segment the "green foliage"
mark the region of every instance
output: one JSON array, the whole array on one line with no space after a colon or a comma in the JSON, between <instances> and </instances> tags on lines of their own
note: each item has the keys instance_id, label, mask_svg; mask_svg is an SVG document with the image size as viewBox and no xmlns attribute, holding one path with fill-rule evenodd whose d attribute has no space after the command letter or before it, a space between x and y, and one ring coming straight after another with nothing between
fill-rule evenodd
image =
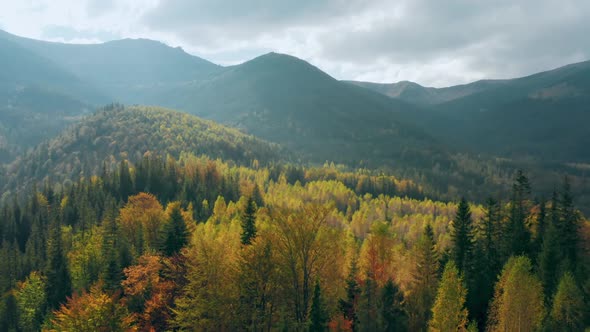
<instances>
[{"instance_id":1,"label":"green foliage","mask_svg":"<svg viewBox=\"0 0 590 332\"><path fill-rule=\"evenodd\" d=\"M171 256L179 254L181 249L188 243L189 236L186 224L181 211L180 203L173 203L168 222L165 224L163 232L162 252L167 256Z\"/></svg>"},{"instance_id":2,"label":"green foliage","mask_svg":"<svg viewBox=\"0 0 590 332\"><path fill-rule=\"evenodd\" d=\"M490 316L488 320L488 331L537 331L541 326L545 314L542 284L532 272L532 265L530 260L525 256L519 256L517 257L511 257L505 265L495 289L495 294L490 311Z\"/></svg>"},{"instance_id":3,"label":"green foliage","mask_svg":"<svg viewBox=\"0 0 590 332\"><path fill-rule=\"evenodd\" d=\"M325 306L321 291L321 287L319 281L316 281L313 294L311 307L310 312L310 323L309 332L321 332L327 330L327 323L329 318L327 310Z\"/></svg>"},{"instance_id":4,"label":"green foliage","mask_svg":"<svg viewBox=\"0 0 590 332\"><path fill-rule=\"evenodd\" d=\"M249 197L247 201L246 207L242 217L242 226L241 243L244 245L250 245L256 236L257 231L255 221L256 223L256 206L253 197Z\"/></svg>"},{"instance_id":5,"label":"green foliage","mask_svg":"<svg viewBox=\"0 0 590 332\"><path fill-rule=\"evenodd\" d=\"M38 272L32 272L25 281L20 284L14 294L18 308L19 328L25 331L38 331L43 320L43 316L45 312L46 304L46 286L44 278Z\"/></svg>"},{"instance_id":6,"label":"green foliage","mask_svg":"<svg viewBox=\"0 0 590 332\"><path fill-rule=\"evenodd\" d=\"M566 272L561 278L558 285L557 290L553 299L553 306L551 310L551 318L553 321L553 326L556 331L581 331L584 327L584 320L588 313L585 306L583 294L577 285L575 280L570 272Z\"/></svg>"},{"instance_id":7,"label":"green foliage","mask_svg":"<svg viewBox=\"0 0 590 332\"><path fill-rule=\"evenodd\" d=\"M463 279L457 267L453 261L449 261L446 265L444 270L432 311L432 318L429 323L429 327L430 331L438 331L442 332L453 331L460 331L466 328L467 322L467 317L468 313L465 305L467 290L464 285Z\"/></svg>"}]
</instances>

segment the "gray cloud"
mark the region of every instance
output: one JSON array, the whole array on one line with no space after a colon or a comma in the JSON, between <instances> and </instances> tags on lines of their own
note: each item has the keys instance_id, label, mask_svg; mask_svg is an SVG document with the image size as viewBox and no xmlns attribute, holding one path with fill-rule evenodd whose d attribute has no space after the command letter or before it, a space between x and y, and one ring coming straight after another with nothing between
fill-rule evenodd
<instances>
[{"instance_id":1,"label":"gray cloud","mask_svg":"<svg viewBox=\"0 0 590 332\"><path fill-rule=\"evenodd\" d=\"M82 0L74 6L66 0L37 0L33 7L15 2L0 4L0 23L10 30L32 37L69 41L86 40L91 41L125 37L140 37L156 39L173 46L182 46L185 50L218 63L231 64L242 62L268 51L288 53L307 60L340 79L355 79L387 82L410 80L426 85L439 86L463 83L477 79L516 77L590 58L590 39L586 35L590 28L590 2L585 0L496 0L492 1L466 0L255 0L244 1L224 0Z\"/></svg>"}]
</instances>

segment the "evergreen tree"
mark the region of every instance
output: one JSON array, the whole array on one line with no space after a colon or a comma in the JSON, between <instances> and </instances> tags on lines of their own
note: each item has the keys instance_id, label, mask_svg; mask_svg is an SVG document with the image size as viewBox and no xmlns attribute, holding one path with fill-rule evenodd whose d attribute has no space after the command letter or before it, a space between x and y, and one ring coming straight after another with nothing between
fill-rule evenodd
<instances>
[{"instance_id":1,"label":"evergreen tree","mask_svg":"<svg viewBox=\"0 0 590 332\"><path fill-rule=\"evenodd\" d=\"M188 232L187 227L181 212L180 203L172 203L172 208L170 213L169 220L165 227L163 234L162 251L166 256L172 256L178 254L182 248L188 244Z\"/></svg>"},{"instance_id":2,"label":"evergreen tree","mask_svg":"<svg viewBox=\"0 0 590 332\"><path fill-rule=\"evenodd\" d=\"M526 224L530 210L529 198L531 191L530 183L522 170L518 170L512 190L512 196L510 204L510 213L508 222L505 231L506 240L505 249L505 256L509 257L513 255L521 255L529 253L529 249L531 236Z\"/></svg>"},{"instance_id":3,"label":"evergreen tree","mask_svg":"<svg viewBox=\"0 0 590 332\"><path fill-rule=\"evenodd\" d=\"M578 215L573 204L573 198L568 178L566 177L563 184L561 195L558 202L558 206L559 222L557 227L560 244L560 259L564 262L563 266L564 270L568 269L572 271L576 270L577 263L578 241Z\"/></svg>"},{"instance_id":4,"label":"evergreen tree","mask_svg":"<svg viewBox=\"0 0 590 332\"><path fill-rule=\"evenodd\" d=\"M350 270L348 276L346 280L346 299L339 299L339 308L345 318L351 322L351 327L352 331L356 331L359 323L358 319L357 308L358 301L361 291L359 285L357 281L357 277L358 269L356 256L351 263Z\"/></svg>"},{"instance_id":5,"label":"evergreen tree","mask_svg":"<svg viewBox=\"0 0 590 332\"><path fill-rule=\"evenodd\" d=\"M321 293L321 289L319 281L316 281L313 294L310 315L311 324L309 330L311 332L319 332L327 330L327 323L329 319L326 307Z\"/></svg>"},{"instance_id":6,"label":"evergreen tree","mask_svg":"<svg viewBox=\"0 0 590 332\"><path fill-rule=\"evenodd\" d=\"M414 331L424 331L427 327L427 323L430 319L431 315L431 310L436 294L438 286L438 278L439 264L433 230L430 224L427 224L416 246L415 253L416 269L412 276L412 281L411 286L412 296L410 299L411 312L410 323L410 329Z\"/></svg>"},{"instance_id":7,"label":"evergreen tree","mask_svg":"<svg viewBox=\"0 0 590 332\"><path fill-rule=\"evenodd\" d=\"M565 331L569 332L580 331L584 330L584 323L585 313L587 314L587 307L585 307L583 294L577 285L575 280L570 272L566 272L561 278L555 295L553 301L553 306L551 312L551 317L553 321L553 326L555 331Z\"/></svg>"},{"instance_id":8,"label":"evergreen tree","mask_svg":"<svg viewBox=\"0 0 590 332\"><path fill-rule=\"evenodd\" d=\"M372 275L368 274L365 280L365 283L360 297L359 306L359 331L377 331L377 320L378 316L377 303L378 299L377 290L377 285Z\"/></svg>"},{"instance_id":9,"label":"evergreen tree","mask_svg":"<svg viewBox=\"0 0 590 332\"><path fill-rule=\"evenodd\" d=\"M452 225L451 234L452 245L451 252L451 256L460 272L467 275L471 273L473 265L474 233L474 228L470 208L465 198L462 198L458 206L456 216Z\"/></svg>"},{"instance_id":10,"label":"evergreen tree","mask_svg":"<svg viewBox=\"0 0 590 332\"><path fill-rule=\"evenodd\" d=\"M134 190L133 182L131 176L128 163L124 160L122 160L119 165L118 180L119 188L118 189L119 198L124 201L131 195L133 194Z\"/></svg>"},{"instance_id":11,"label":"evergreen tree","mask_svg":"<svg viewBox=\"0 0 590 332\"><path fill-rule=\"evenodd\" d=\"M242 224L241 243L244 245L250 245L253 240L256 236L257 231L255 221L256 223L256 208L255 203L252 197L250 196L247 201L247 205L243 214L241 224Z\"/></svg>"},{"instance_id":12,"label":"evergreen tree","mask_svg":"<svg viewBox=\"0 0 590 332\"><path fill-rule=\"evenodd\" d=\"M404 307L404 300L403 295L392 279L389 279L384 286L381 292L380 307L381 307L380 314L380 326L379 330L384 332L405 331L407 328L407 314Z\"/></svg>"},{"instance_id":13,"label":"evergreen tree","mask_svg":"<svg viewBox=\"0 0 590 332\"><path fill-rule=\"evenodd\" d=\"M453 261L449 261L446 265L443 274L432 311L432 318L429 324L430 330L438 332L460 331L466 329L468 312L465 306L467 291L464 285L463 280L457 267Z\"/></svg>"},{"instance_id":14,"label":"evergreen tree","mask_svg":"<svg viewBox=\"0 0 590 332\"><path fill-rule=\"evenodd\" d=\"M49 239L47 247L47 265L45 271L45 276L47 281L46 285L47 303L50 308L55 309L70 295L71 289L71 281L66 259L62 244L62 238L61 226L57 218L52 224L50 228Z\"/></svg>"},{"instance_id":15,"label":"evergreen tree","mask_svg":"<svg viewBox=\"0 0 590 332\"><path fill-rule=\"evenodd\" d=\"M103 281L105 291L113 292L120 288L121 277L122 277L119 261L118 248L118 231L116 222L113 214L108 214L105 218L102 225L103 231L103 244L101 248L103 258L105 259L100 276Z\"/></svg>"}]
</instances>

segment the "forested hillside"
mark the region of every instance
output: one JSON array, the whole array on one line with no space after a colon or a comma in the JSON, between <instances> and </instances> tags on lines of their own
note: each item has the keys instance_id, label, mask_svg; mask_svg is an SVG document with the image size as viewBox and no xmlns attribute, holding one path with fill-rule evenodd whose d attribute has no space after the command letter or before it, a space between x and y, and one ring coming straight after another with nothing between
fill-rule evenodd
<instances>
[{"instance_id":1,"label":"forested hillside","mask_svg":"<svg viewBox=\"0 0 590 332\"><path fill-rule=\"evenodd\" d=\"M101 109L81 121L54 138L39 145L32 151L7 166L6 176L0 178L1 189L10 190L26 187L47 177L60 185L66 179L73 180L98 174L106 167L110 167L122 160L140 161L146 153L165 157L169 155L177 159L184 153L201 154L216 158L220 158L247 165L254 161L262 163L288 159L289 154L278 146L244 134L236 130L183 113L156 107L125 107L121 105L112 105Z\"/></svg>"},{"instance_id":2,"label":"forested hillside","mask_svg":"<svg viewBox=\"0 0 590 332\"><path fill-rule=\"evenodd\" d=\"M512 192L479 205L436 202L421 198L421 188L409 181L363 173L345 173L332 166L308 169L285 167L247 167L186 155L178 161L147 155L137 163L122 162L98 176L80 179L55 190L50 182L30 194L25 201L9 200L0 210L2 245L0 251L0 285L3 295L0 310L0 329L64 331L201 330L244 330L377 331L468 330L515 331L557 330L580 331L588 324L590 224L577 211L566 181L552 197L535 199L531 194L531 185L523 172L516 174Z\"/></svg>"}]
</instances>

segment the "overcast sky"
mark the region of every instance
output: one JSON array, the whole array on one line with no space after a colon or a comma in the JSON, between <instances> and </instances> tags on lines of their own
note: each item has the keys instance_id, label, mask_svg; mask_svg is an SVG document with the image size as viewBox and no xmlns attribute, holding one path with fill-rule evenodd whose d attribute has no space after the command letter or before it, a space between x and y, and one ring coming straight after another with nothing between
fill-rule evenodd
<instances>
[{"instance_id":1,"label":"overcast sky","mask_svg":"<svg viewBox=\"0 0 590 332\"><path fill-rule=\"evenodd\" d=\"M92 43L130 37L155 39L172 46L180 46L190 53L220 64L237 64L271 51L286 53L305 59L337 78L381 82L414 81L424 85L438 87L464 83L484 78L507 78L521 76L571 63L590 59L590 0L430 0L137 0L0 0L0 28L15 34L33 38L74 43Z\"/></svg>"}]
</instances>

